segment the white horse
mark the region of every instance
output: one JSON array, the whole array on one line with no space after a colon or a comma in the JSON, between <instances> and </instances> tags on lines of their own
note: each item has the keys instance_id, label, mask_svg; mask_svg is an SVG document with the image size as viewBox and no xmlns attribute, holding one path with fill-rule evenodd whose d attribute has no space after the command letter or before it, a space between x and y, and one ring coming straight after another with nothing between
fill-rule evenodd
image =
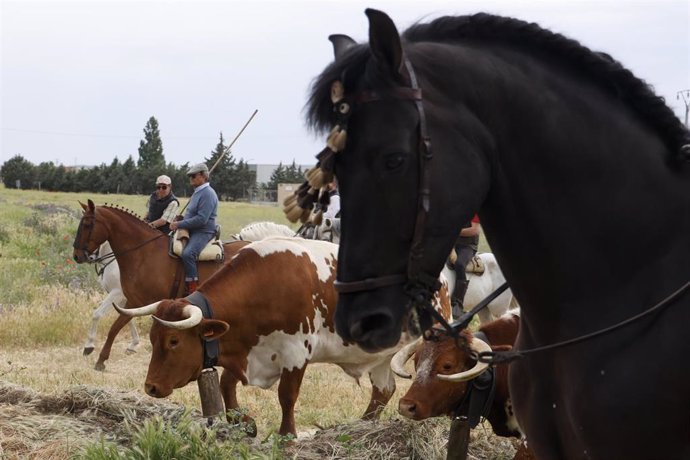
<instances>
[{"instance_id":1,"label":"white horse","mask_svg":"<svg viewBox=\"0 0 690 460\"><path fill-rule=\"evenodd\" d=\"M239 233L232 235L232 239L243 241L258 241L268 237L277 236L282 236L295 237L297 233L286 225L279 224L269 221L262 221L249 224L242 228Z\"/></svg>"},{"instance_id":2,"label":"white horse","mask_svg":"<svg viewBox=\"0 0 690 460\"><path fill-rule=\"evenodd\" d=\"M114 302L119 308L125 308L126 299L121 288L119 267L117 262L113 256L112 259L106 260L99 276L99 283L108 294L101 303L94 311L92 317L92 322L83 351L83 355L88 355L93 352L96 333L99 320L111 310ZM129 323L131 335L131 341L127 348L126 353L131 354L135 352L139 342L139 335L134 322ZM111 246L107 240L100 247L96 255L98 259L112 253Z\"/></svg>"},{"instance_id":3,"label":"white horse","mask_svg":"<svg viewBox=\"0 0 690 460\"><path fill-rule=\"evenodd\" d=\"M481 253L476 255L484 263L485 271L481 276L474 273L466 273L469 282L463 305L465 312L470 310L505 282L505 279L495 258L492 253ZM516 308L520 308L510 289L507 289L477 314L481 324L485 324L501 316L510 310ZM442 272L448 282L448 289L449 293L453 292L456 279L456 275L455 271L450 269L446 263Z\"/></svg>"}]
</instances>

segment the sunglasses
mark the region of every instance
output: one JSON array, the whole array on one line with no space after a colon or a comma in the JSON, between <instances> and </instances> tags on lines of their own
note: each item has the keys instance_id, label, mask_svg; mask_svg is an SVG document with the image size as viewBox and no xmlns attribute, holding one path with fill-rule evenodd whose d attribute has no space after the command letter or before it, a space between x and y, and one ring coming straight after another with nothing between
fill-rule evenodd
<instances>
[{"instance_id":1,"label":"sunglasses","mask_svg":"<svg viewBox=\"0 0 690 460\"><path fill-rule=\"evenodd\" d=\"M158 190L164 190L168 188L167 185L157 185L156 188Z\"/></svg>"},{"instance_id":2,"label":"sunglasses","mask_svg":"<svg viewBox=\"0 0 690 460\"><path fill-rule=\"evenodd\" d=\"M201 173L193 173L195 174L190 174L189 173L188 178L192 179L199 175Z\"/></svg>"}]
</instances>

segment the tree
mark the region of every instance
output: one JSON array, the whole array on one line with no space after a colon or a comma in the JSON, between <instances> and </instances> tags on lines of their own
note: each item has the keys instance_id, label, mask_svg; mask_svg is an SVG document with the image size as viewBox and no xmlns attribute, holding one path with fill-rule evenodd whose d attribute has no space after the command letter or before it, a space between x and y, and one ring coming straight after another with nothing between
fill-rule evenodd
<instances>
[{"instance_id":1,"label":"tree","mask_svg":"<svg viewBox=\"0 0 690 460\"><path fill-rule=\"evenodd\" d=\"M16 155L1 166L0 171L0 175L6 188L15 188L28 189L33 188L34 184L35 171L35 167L32 163L25 159L20 155ZM19 187L17 187L17 181L19 181Z\"/></svg>"},{"instance_id":2,"label":"tree","mask_svg":"<svg viewBox=\"0 0 690 460\"><path fill-rule=\"evenodd\" d=\"M144 140L140 140L140 145L138 150L139 158L137 162L138 172L138 180L135 189L140 192L144 192L150 188L154 183L157 176L162 174L166 166L162 143L160 135L158 122L154 116L151 116L144 129Z\"/></svg>"}]
</instances>

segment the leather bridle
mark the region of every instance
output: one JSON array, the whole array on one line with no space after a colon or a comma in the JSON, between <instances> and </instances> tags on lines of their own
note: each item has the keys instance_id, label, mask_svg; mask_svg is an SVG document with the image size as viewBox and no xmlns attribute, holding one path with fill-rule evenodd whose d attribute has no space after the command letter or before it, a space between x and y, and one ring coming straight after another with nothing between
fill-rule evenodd
<instances>
[{"instance_id":1,"label":"leather bridle","mask_svg":"<svg viewBox=\"0 0 690 460\"><path fill-rule=\"evenodd\" d=\"M137 249L153 241L166 235L160 232L155 236L144 241L128 249L115 253L114 251L100 259L96 258L91 258L91 253L88 252L87 244L91 239L92 233L98 220L94 210L93 219L93 224L89 227L89 232L85 241L88 242L81 247L76 242L79 241L82 232L83 224L82 226L83 220L86 216L85 214L81 220L74 240L73 247L75 250L82 251L90 263L99 261L107 257L112 257L114 261L117 256L121 256ZM97 248L94 253L98 250Z\"/></svg>"},{"instance_id":2,"label":"leather bridle","mask_svg":"<svg viewBox=\"0 0 690 460\"><path fill-rule=\"evenodd\" d=\"M423 308L430 312L437 313L431 306L431 299L435 291L441 286L437 276L432 276L422 270L421 263L424 253L424 229L430 206L432 148L427 126L427 120L423 105L422 92L410 61L406 58L404 61L409 79L410 87L399 87L383 95L372 91L365 91L358 94L354 99L355 104L361 104L389 98L414 101L419 117L419 144L418 148L419 178L417 209L414 231L407 266L407 273L392 274L353 281L344 281L336 280L334 284L338 293L345 294L367 291L389 286L404 284L404 290L411 299L411 307Z\"/></svg>"}]
</instances>

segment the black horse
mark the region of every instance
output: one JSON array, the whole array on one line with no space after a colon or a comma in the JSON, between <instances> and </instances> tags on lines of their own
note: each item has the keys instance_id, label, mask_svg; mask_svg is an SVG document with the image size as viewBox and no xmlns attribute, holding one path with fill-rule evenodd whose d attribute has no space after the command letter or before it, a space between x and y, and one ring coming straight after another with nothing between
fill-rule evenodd
<instances>
[{"instance_id":1,"label":"black horse","mask_svg":"<svg viewBox=\"0 0 690 460\"><path fill-rule=\"evenodd\" d=\"M417 334L433 322L425 306L444 262L462 226L478 211L491 248L522 307L522 323L516 349L529 350L585 335L632 318L656 305L656 309L611 331L574 344L525 355L511 366L510 382L516 413L539 459L690 459L690 293L686 290L690 272L690 144L688 131L647 85L606 54L593 52L574 41L519 20L482 14L444 18L411 27L402 36L385 13L369 9L369 44L357 44L345 35L332 36L337 59L315 80L307 109L310 125L319 130L334 128L319 163L324 175L336 174L340 185L342 220L338 273L340 296L336 317L338 333L372 351L396 344L403 329ZM303 189L301 205L310 204L325 179Z\"/></svg>"}]
</instances>

